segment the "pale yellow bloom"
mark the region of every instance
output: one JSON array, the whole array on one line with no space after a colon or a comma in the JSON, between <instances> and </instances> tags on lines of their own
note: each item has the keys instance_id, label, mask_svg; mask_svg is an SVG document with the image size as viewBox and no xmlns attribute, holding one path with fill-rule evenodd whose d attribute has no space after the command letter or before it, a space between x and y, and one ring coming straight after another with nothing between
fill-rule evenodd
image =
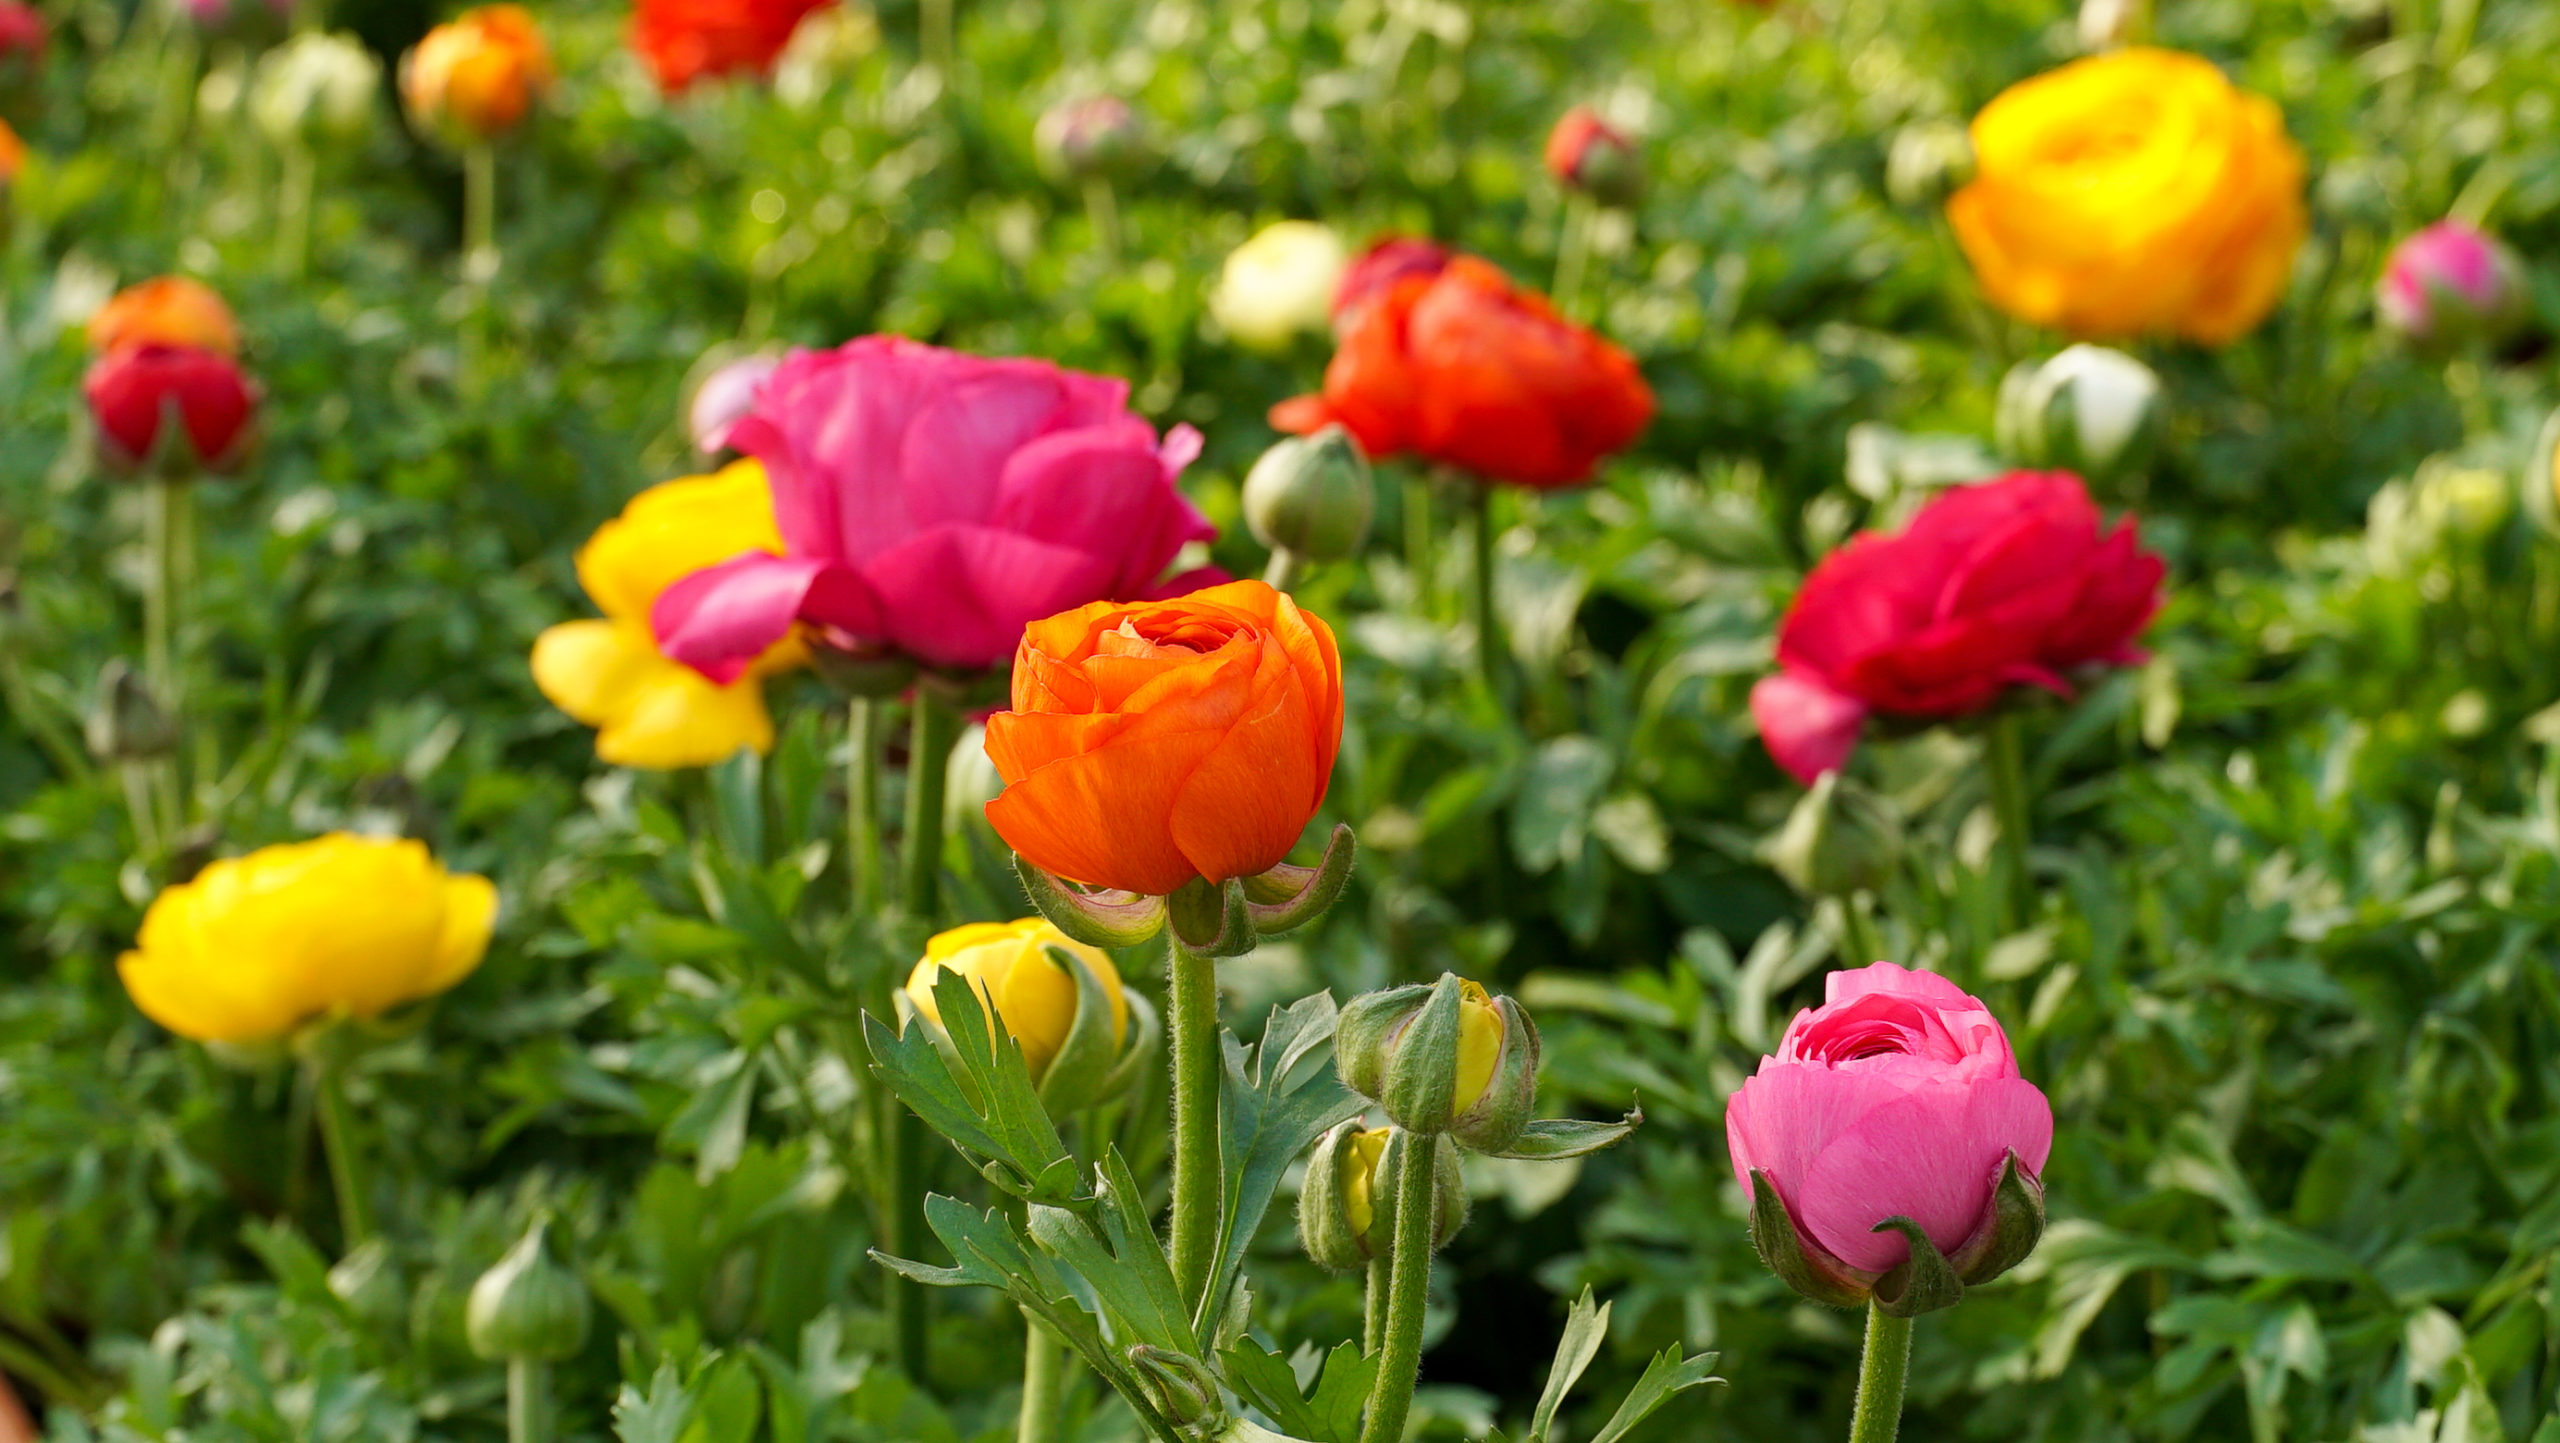
<instances>
[{"instance_id":1,"label":"pale yellow bloom","mask_svg":"<svg viewBox=\"0 0 2560 1443\"><path fill-rule=\"evenodd\" d=\"M1288 220L1266 227L1230 254L1210 301L1211 313L1232 338L1249 349L1270 352L1282 351L1300 333L1326 331L1337 287L1349 260L1344 244L1332 230L1316 222Z\"/></svg>"},{"instance_id":2,"label":"pale yellow bloom","mask_svg":"<svg viewBox=\"0 0 2560 1443\"><path fill-rule=\"evenodd\" d=\"M1054 947L1078 959L1093 972L1112 1008L1112 1038L1115 1048L1127 1038L1128 1006L1116 968L1106 953L1068 938L1046 919L1037 917L1002 923L975 923L946 931L930 939L906 986L908 998L921 1018L938 1027L942 1018L932 990L944 968L967 979L1022 1048L1027 1069L1035 1080L1042 1077L1065 1043L1075 1023L1079 995L1075 976L1047 954Z\"/></svg>"},{"instance_id":3,"label":"pale yellow bloom","mask_svg":"<svg viewBox=\"0 0 2560 1443\"><path fill-rule=\"evenodd\" d=\"M577 720L597 728L597 755L609 764L666 769L712 764L745 747L764 753L773 745L773 727L762 696L762 677L802 663L806 653L795 639L770 648L743 677L725 687L660 654L649 626L649 609L666 586L695 571L756 549L780 553L783 544L773 519L769 486L761 463L747 459L711 475L673 480L645 490L594 534L575 559L580 582L605 618L557 624L538 638L530 661L536 683L548 699Z\"/></svg>"},{"instance_id":4,"label":"pale yellow bloom","mask_svg":"<svg viewBox=\"0 0 2560 1443\"><path fill-rule=\"evenodd\" d=\"M496 888L483 876L448 874L420 842L333 834L214 862L191 881L164 889L145 913L135 948L119 958L119 974L138 1008L166 1029L203 1042L251 1044L281 1040L310 1022L369 1017L446 991L474 970L485 953L497 905Z\"/></svg>"}]
</instances>

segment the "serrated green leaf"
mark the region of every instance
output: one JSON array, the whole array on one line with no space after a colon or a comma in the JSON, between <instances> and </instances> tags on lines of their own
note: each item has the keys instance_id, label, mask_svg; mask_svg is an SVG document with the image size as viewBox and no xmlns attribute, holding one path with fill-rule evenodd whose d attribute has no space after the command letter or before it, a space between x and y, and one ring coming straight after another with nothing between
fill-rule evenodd
<instances>
[{"instance_id":1,"label":"serrated green leaf","mask_svg":"<svg viewBox=\"0 0 2560 1443\"><path fill-rule=\"evenodd\" d=\"M1621 1406L1593 1438L1590 1443L1617 1443L1679 1393L1709 1384L1726 1381L1712 1374L1718 1355L1712 1352L1683 1359L1681 1348L1674 1346L1656 1354Z\"/></svg>"},{"instance_id":2,"label":"serrated green leaf","mask_svg":"<svg viewBox=\"0 0 2560 1443\"><path fill-rule=\"evenodd\" d=\"M1595 1304L1593 1290L1587 1285L1570 1308L1544 1388L1533 1414L1528 1443L1545 1443L1557 1410L1605 1342L1611 1307L1607 1304Z\"/></svg>"},{"instance_id":3,"label":"serrated green leaf","mask_svg":"<svg viewBox=\"0 0 2560 1443\"><path fill-rule=\"evenodd\" d=\"M1311 1065L1308 1057L1331 1039L1338 1011L1329 992L1321 992L1271 1012L1260 1046L1248 1049L1230 1032L1221 1032L1226 1084L1221 1090L1221 1132L1225 1188L1215 1269L1203 1305L1203 1318L1218 1316L1240 1270L1247 1245L1264 1217L1286 1171L1324 1131L1361 1110L1361 1101L1337 1082L1330 1059Z\"/></svg>"},{"instance_id":4,"label":"serrated green leaf","mask_svg":"<svg viewBox=\"0 0 2560 1443\"><path fill-rule=\"evenodd\" d=\"M613 1409L614 1428L620 1443L681 1443L683 1431L695 1412L696 1398L684 1387L672 1361L661 1361L645 1396L629 1382L622 1385Z\"/></svg>"},{"instance_id":5,"label":"serrated green leaf","mask_svg":"<svg viewBox=\"0 0 2560 1443\"><path fill-rule=\"evenodd\" d=\"M1641 1108L1630 1111L1619 1123L1605 1123L1573 1119L1535 1119L1511 1145L1493 1156L1530 1161L1558 1160L1583 1156L1612 1146L1628 1137L1644 1121Z\"/></svg>"}]
</instances>

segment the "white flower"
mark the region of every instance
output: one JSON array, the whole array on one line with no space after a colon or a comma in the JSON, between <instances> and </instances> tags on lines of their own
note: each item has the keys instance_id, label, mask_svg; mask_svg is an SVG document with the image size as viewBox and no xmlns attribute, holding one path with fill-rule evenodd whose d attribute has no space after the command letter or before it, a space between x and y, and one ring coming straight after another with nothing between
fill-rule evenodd
<instances>
[{"instance_id":1,"label":"white flower","mask_svg":"<svg viewBox=\"0 0 2560 1443\"><path fill-rule=\"evenodd\" d=\"M1348 260L1347 248L1331 229L1314 221L1275 222L1231 253L1209 304L1213 317L1238 343L1252 350L1270 352L1282 350L1301 332L1320 332L1328 328L1334 295Z\"/></svg>"},{"instance_id":2,"label":"white flower","mask_svg":"<svg viewBox=\"0 0 2560 1443\"><path fill-rule=\"evenodd\" d=\"M250 114L262 133L278 145L327 137L345 138L360 134L371 122L382 73L379 60L356 39L344 34L305 32L270 50L259 63L250 99Z\"/></svg>"},{"instance_id":3,"label":"white flower","mask_svg":"<svg viewBox=\"0 0 2560 1443\"><path fill-rule=\"evenodd\" d=\"M2039 365L2022 365L2002 388L1999 422L2001 448L2020 464L2069 468L2092 480L2110 474L2132 462L2160 400L2163 382L2151 368L2123 352L2088 344L2075 344Z\"/></svg>"}]
</instances>

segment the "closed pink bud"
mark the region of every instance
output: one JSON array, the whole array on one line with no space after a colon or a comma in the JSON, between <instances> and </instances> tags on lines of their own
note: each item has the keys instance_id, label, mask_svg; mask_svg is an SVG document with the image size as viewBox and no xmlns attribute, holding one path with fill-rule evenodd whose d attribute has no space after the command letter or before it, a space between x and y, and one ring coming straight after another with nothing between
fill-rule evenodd
<instances>
[{"instance_id":1,"label":"closed pink bud","mask_svg":"<svg viewBox=\"0 0 2560 1443\"><path fill-rule=\"evenodd\" d=\"M1630 207L1641 197L1645 181L1643 158L1630 138L1586 106L1577 106L1565 112L1551 132L1544 150L1544 165L1552 177L1569 188L1586 193L1605 206Z\"/></svg>"},{"instance_id":2,"label":"closed pink bud","mask_svg":"<svg viewBox=\"0 0 2560 1443\"><path fill-rule=\"evenodd\" d=\"M2512 332L2526 314L2526 290L2521 264L2506 246L2463 221L2445 219L2406 238L2393 250L2376 293L2377 309L2385 326L2423 347L2447 349L2476 340L2493 344Z\"/></svg>"},{"instance_id":3,"label":"closed pink bud","mask_svg":"<svg viewBox=\"0 0 2560 1443\"><path fill-rule=\"evenodd\" d=\"M84 393L95 427L99 459L111 473L130 476L158 466L180 475L198 470L226 475L236 470L254 447L258 392L236 362L220 352L192 347L151 344L121 348L94 363L84 380Z\"/></svg>"},{"instance_id":4,"label":"closed pink bud","mask_svg":"<svg viewBox=\"0 0 2560 1443\"><path fill-rule=\"evenodd\" d=\"M2029 1186L2035 1186L2050 1152L2054 1122L2046 1096L2023 1077L2004 1031L1985 1005L1942 977L1882 962L1830 975L1824 1005L1797 1014L1778 1048L1728 1102L1727 1133L1732 1165L1748 1195L1758 1178L1777 1191L1802 1253L1824 1285L1856 1293L1910 1258L1911 1243L1900 1231L1877 1229L1889 1219L1909 1219L1960 1271L1985 1251L1984 1242L2001 1224L1995 1198L2009 1157Z\"/></svg>"}]
</instances>

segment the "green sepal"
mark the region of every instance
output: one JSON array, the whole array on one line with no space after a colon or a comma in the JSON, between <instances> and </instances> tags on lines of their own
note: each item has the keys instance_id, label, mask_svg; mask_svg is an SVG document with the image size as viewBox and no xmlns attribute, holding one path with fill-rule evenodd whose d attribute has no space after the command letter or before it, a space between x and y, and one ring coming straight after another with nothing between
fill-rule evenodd
<instances>
[{"instance_id":1,"label":"green sepal","mask_svg":"<svg viewBox=\"0 0 2560 1443\"><path fill-rule=\"evenodd\" d=\"M1258 942L1243 879L1230 879L1221 886L1196 878L1162 900L1166 924L1175 940L1192 954L1213 957L1239 956L1252 951Z\"/></svg>"},{"instance_id":2,"label":"green sepal","mask_svg":"<svg viewBox=\"0 0 2560 1443\"><path fill-rule=\"evenodd\" d=\"M1447 1130L1463 1148L1480 1153L1502 1153L1520 1138L1533 1117L1542 1046L1539 1031L1527 1011L1509 996L1494 996L1489 1002L1502 1027L1500 1049L1493 1073L1480 1097L1449 1124ZM1453 1091L1456 1077L1456 1053L1452 1049L1450 1075Z\"/></svg>"},{"instance_id":3,"label":"green sepal","mask_svg":"<svg viewBox=\"0 0 2560 1443\"><path fill-rule=\"evenodd\" d=\"M1126 1349L1131 1368L1159 1412L1179 1427L1192 1431L1224 1417L1218 1378L1200 1360L1180 1351L1140 1343Z\"/></svg>"},{"instance_id":4,"label":"green sepal","mask_svg":"<svg viewBox=\"0 0 2560 1443\"><path fill-rule=\"evenodd\" d=\"M1558 1160L1583 1156L1611 1147L1631 1134L1645 1119L1639 1106L1615 1124L1573 1119L1543 1119L1533 1121L1506 1147L1487 1155L1520 1160Z\"/></svg>"},{"instance_id":5,"label":"green sepal","mask_svg":"<svg viewBox=\"0 0 2560 1443\"><path fill-rule=\"evenodd\" d=\"M1357 848L1352 827L1337 823L1319 862L1313 868L1283 864L1243 881L1250 924L1259 936L1275 936L1310 925L1327 913L1339 897L1353 869Z\"/></svg>"},{"instance_id":6,"label":"green sepal","mask_svg":"<svg viewBox=\"0 0 2560 1443\"><path fill-rule=\"evenodd\" d=\"M1338 1074L1345 1088L1373 1102L1381 1100L1384 1091L1387 1063L1399 1028L1434 991L1427 984L1409 984L1362 994L1341 1009L1334 1038Z\"/></svg>"},{"instance_id":7,"label":"green sepal","mask_svg":"<svg viewBox=\"0 0 2560 1443\"><path fill-rule=\"evenodd\" d=\"M1763 1263L1793 1291L1815 1302L1839 1308L1858 1308L1868 1300L1868 1290L1842 1265L1826 1256L1818 1262L1808 1254L1801 1234L1777 1189L1765 1170L1752 1169L1750 1235Z\"/></svg>"},{"instance_id":8,"label":"green sepal","mask_svg":"<svg viewBox=\"0 0 2560 1443\"><path fill-rule=\"evenodd\" d=\"M1963 1297L1964 1283L1921 1226L1907 1217L1895 1216L1877 1224L1871 1231L1878 1232L1900 1231L1910 1243L1910 1257L1882 1275L1873 1286L1873 1303L1880 1311L1897 1318L1908 1318L1954 1306Z\"/></svg>"},{"instance_id":9,"label":"green sepal","mask_svg":"<svg viewBox=\"0 0 2560 1443\"><path fill-rule=\"evenodd\" d=\"M2005 1153L1993 1195L1990 1218L1948 1260L1965 1286L1974 1286L1989 1282L2018 1265L2036 1248L2046 1225L2044 1190L2040 1180L2024 1169L2013 1149Z\"/></svg>"},{"instance_id":10,"label":"green sepal","mask_svg":"<svg viewBox=\"0 0 2560 1443\"><path fill-rule=\"evenodd\" d=\"M1444 973L1395 1038L1386 1059L1384 1082L1378 1100L1394 1124L1408 1131L1435 1134L1446 1131L1453 1121L1462 1015L1462 981L1455 973Z\"/></svg>"},{"instance_id":11,"label":"green sepal","mask_svg":"<svg viewBox=\"0 0 2560 1443\"><path fill-rule=\"evenodd\" d=\"M1113 1037L1113 1008L1100 978L1084 960L1065 948L1052 945L1042 948L1042 959L1074 980L1078 1000L1069 1032L1037 1083L1037 1095L1052 1118L1069 1115L1116 1096L1155 1053L1159 1029L1154 1012L1137 993L1123 993L1129 1016L1124 1036Z\"/></svg>"},{"instance_id":12,"label":"green sepal","mask_svg":"<svg viewBox=\"0 0 2560 1443\"><path fill-rule=\"evenodd\" d=\"M1362 1129L1357 1117L1337 1124L1320 1138L1309 1155L1300 1194L1297 1219L1302 1248L1317 1265L1340 1273L1360 1269L1370 1260L1365 1240L1352 1230L1346 1211L1343 1151Z\"/></svg>"},{"instance_id":13,"label":"green sepal","mask_svg":"<svg viewBox=\"0 0 2560 1443\"><path fill-rule=\"evenodd\" d=\"M1014 869L1027 897L1037 911L1071 939L1101 948L1122 948L1142 944L1162 930L1166 916L1165 899L1120 891L1089 891L1073 886L1016 855Z\"/></svg>"}]
</instances>

